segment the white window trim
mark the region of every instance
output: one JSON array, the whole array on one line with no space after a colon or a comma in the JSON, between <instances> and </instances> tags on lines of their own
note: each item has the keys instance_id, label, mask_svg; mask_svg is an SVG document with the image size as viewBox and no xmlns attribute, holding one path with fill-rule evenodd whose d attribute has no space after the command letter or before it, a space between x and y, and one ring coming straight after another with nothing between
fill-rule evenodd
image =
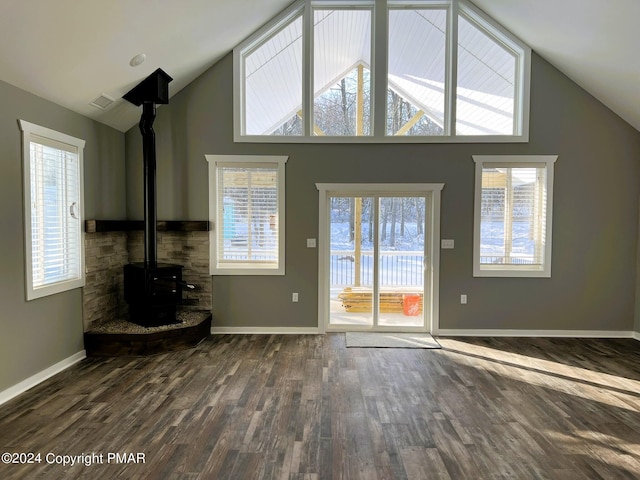
<instances>
[{"instance_id":1,"label":"white window trim","mask_svg":"<svg viewBox=\"0 0 640 480\"><path fill-rule=\"evenodd\" d=\"M209 163L209 219L211 227L210 234L210 275L285 275L285 269L285 165L289 156L245 155L207 155L204 156ZM277 176L278 190L277 194L278 210L278 266L261 266L248 264L240 264L232 268L217 266L217 222L217 166L221 164L235 163L239 165L251 163L255 164L266 163L277 164Z\"/></svg>"},{"instance_id":2,"label":"white window trim","mask_svg":"<svg viewBox=\"0 0 640 480\"><path fill-rule=\"evenodd\" d=\"M430 305L430 310L425 312L425 329L433 334L437 334L439 330L440 229L441 196L445 183L409 183L405 184L391 183L315 183L319 193L319 234L318 275L318 329L321 334L329 330L340 330L329 327L329 316L330 312L328 284L330 247L325 241L329 237L330 221L330 211L329 202L332 195L343 193L350 194L361 194L365 196L372 194L396 195L400 196L413 194L428 196L430 200L430 211L431 225L425 225L425 229L430 229L430 237L425 245L425 254L430 260L430 269L425 269L425 286L429 285L424 294L424 305Z\"/></svg>"},{"instance_id":3,"label":"white window trim","mask_svg":"<svg viewBox=\"0 0 640 480\"><path fill-rule=\"evenodd\" d=\"M83 151L86 141L22 120L18 120L19 127L22 132L23 189L24 227L25 243L25 289L27 301L85 286L84 220L84 197L83 186L84 182L83 169ZM31 139L43 138L67 144L77 148L78 158L78 173L79 203L77 213L79 217L78 221L80 226L77 240L79 244L80 257L79 262L79 277L34 288L33 280L32 239L31 192L31 170L30 147Z\"/></svg>"},{"instance_id":4,"label":"white window trim","mask_svg":"<svg viewBox=\"0 0 640 480\"><path fill-rule=\"evenodd\" d=\"M552 251L552 224L553 202L554 165L558 155L474 155L473 159L475 163L474 219L473 268L473 277L528 277L551 278ZM546 207L544 256L542 266L522 265L503 265L497 266L480 264L480 242L482 179L483 165L492 163L502 163L506 165L544 167L546 171Z\"/></svg>"},{"instance_id":5,"label":"white window trim","mask_svg":"<svg viewBox=\"0 0 640 480\"><path fill-rule=\"evenodd\" d=\"M531 54L530 47L476 7L464 0L357 0L345 1L299 0L252 35L233 50L234 143L389 143L528 143L529 137ZM403 136L387 135L384 115L375 112L386 112L388 21L388 9L413 6L422 8L435 7L448 7L448 31L446 37L446 44L445 87L445 136ZM310 129L313 124L313 89L311 85L313 77L313 28L312 11L314 7L359 8L373 6L374 15L372 19L371 88L372 136L313 136ZM520 50L515 89L514 135L455 135L458 34L458 14L462 15L510 50ZM244 131L244 56L270 37L300 14L303 16L303 66L302 81L303 136L247 135Z\"/></svg>"}]
</instances>

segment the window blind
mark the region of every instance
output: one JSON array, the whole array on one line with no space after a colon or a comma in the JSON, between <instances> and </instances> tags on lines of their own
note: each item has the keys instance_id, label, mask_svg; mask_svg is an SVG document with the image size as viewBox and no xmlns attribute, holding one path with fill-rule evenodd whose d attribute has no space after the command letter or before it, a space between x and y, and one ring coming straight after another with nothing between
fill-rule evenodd
<instances>
[{"instance_id":1,"label":"window blind","mask_svg":"<svg viewBox=\"0 0 640 480\"><path fill-rule=\"evenodd\" d=\"M217 174L217 216L218 220L217 237L217 262L219 266L239 266L243 264L254 266L277 267L279 258L278 229L279 216L278 205L278 164L265 163L260 165L251 165L242 166L237 164L229 165L219 164Z\"/></svg>"},{"instance_id":2,"label":"window blind","mask_svg":"<svg viewBox=\"0 0 640 480\"><path fill-rule=\"evenodd\" d=\"M79 154L78 147L33 135L30 142L31 248L33 289L56 283L82 278L81 266L82 248L80 203L81 199Z\"/></svg>"},{"instance_id":3,"label":"window blind","mask_svg":"<svg viewBox=\"0 0 640 480\"><path fill-rule=\"evenodd\" d=\"M482 189L481 200L480 263L502 265L542 265L544 260L546 206L545 179L545 167L526 166L522 167L498 167L487 164L482 171Z\"/></svg>"}]
</instances>

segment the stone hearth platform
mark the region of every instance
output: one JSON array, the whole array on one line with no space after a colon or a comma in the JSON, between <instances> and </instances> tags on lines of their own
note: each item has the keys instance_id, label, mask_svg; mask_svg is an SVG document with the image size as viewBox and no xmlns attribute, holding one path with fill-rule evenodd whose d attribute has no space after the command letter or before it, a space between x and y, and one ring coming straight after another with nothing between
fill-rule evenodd
<instances>
[{"instance_id":1,"label":"stone hearth platform","mask_svg":"<svg viewBox=\"0 0 640 480\"><path fill-rule=\"evenodd\" d=\"M117 319L94 325L84 335L85 350L88 357L113 356L147 356L194 347L210 335L212 315L210 311L183 310L177 313L179 323L154 327L144 327L131 322L125 319Z\"/></svg>"}]
</instances>

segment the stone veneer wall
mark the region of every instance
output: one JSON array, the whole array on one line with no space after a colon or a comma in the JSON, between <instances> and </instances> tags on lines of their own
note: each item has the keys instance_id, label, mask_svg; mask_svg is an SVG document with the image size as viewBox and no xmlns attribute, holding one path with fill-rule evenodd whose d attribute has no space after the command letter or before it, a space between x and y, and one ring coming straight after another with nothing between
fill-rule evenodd
<instances>
[{"instance_id":1,"label":"stone veneer wall","mask_svg":"<svg viewBox=\"0 0 640 480\"><path fill-rule=\"evenodd\" d=\"M124 300L124 280L123 267L128 263L144 261L144 239L143 232L136 231L130 232L115 232L85 233L85 254L86 284L83 290L83 320L85 332L95 322L100 323L128 316L128 306ZM203 231L182 232L172 231L162 231L157 234L158 246L157 250L158 262L183 265L183 280L196 286L196 290L192 291L185 290L183 296L184 302L183 309L211 310L212 282L209 272L209 232Z\"/></svg>"},{"instance_id":2,"label":"stone veneer wall","mask_svg":"<svg viewBox=\"0 0 640 480\"><path fill-rule=\"evenodd\" d=\"M128 261L129 256L127 242L127 232L106 232L104 233L85 233L85 263L86 279L83 291L83 322L85 332L93 322L103 322L115 318L121 317L127 314L127 308L124 298L123 280L124 281L123 267Z\"/></svg>"}]
</instances>

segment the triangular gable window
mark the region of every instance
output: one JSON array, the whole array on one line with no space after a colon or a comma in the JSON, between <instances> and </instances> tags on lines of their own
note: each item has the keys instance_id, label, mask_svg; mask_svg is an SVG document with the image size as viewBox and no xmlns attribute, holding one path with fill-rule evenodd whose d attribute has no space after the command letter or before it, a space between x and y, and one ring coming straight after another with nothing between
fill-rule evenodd
<instances>
[{"instance_id":1,"label":"triangular gable window","mask_svg":"<svg viewBox=\"0 0 640 480\"><path fill-rule=\"evenodd\" d=\"M302 100L302 15L298 14L291 19L287 18L276 27L272 33L255 46L248 48L243 58L243 81L244 129L247 135L266 135L275 134L283 136L302 134L301 123L296 112L301 108Z\"/></svg>"},{"instance_id":2,"label":"triangular gable window","mask_svg":"<svg viewBox=\"0 0 640 480\"><path fill-rule=\"evenodd\" d=\"M518 52L510 47L507 42L499 41L499 31L487 21L463 12L458 19L457 78L456 101L456 135L517 135L516 102L516 89L518 66Z\"/></svg>"}]
</instances>

